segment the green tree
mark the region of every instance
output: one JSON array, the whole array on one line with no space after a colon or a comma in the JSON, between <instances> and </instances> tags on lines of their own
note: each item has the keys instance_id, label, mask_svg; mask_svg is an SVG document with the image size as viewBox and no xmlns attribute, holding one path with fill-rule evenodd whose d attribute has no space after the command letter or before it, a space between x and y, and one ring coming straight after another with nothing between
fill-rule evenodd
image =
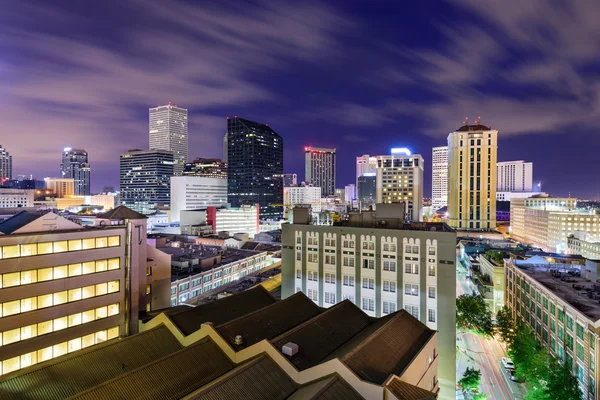
<instances>
[{"instance_id":1,"label":"green tree","mask_svg":"<svg viewBox=\"0 0 600 400\"><path fill-rule=\"evenodd\" d=\"M462 378L458 381L458 385L465 390L473 392L479 388L480 381L481 377L481 373L478 369L467 367L464 373Z\"/></svg>"},{"instance_id":2,"label":"green tree","mask_svg":"<svg viewBox=\"0 0 600 400\"><path fill-rule=\"evenodd\" d=\"M500 335L502 341L508 344L512 343L515 335L516 328L512 314L512 310L507 306L503 306L496 314L496 318L495 329Z\"/></svg>"},{"instance_id":3,"label":"green tree","mask_svg":"<svg viewBox=\"0 0 600 400\"><path fill-rule=\"evenodd\" d=\"M486 400L487 398L487 396L483 393L478 393L473 396L473 400Z\"/></svg>"},{"instance_id":4,"label":"green tree","mask_svg":"<svg viewBox=\"0 0 600 400\"><path fill-rule=\"evenodd\" d=\"M484 253L487 257L495 262L500 265L503 265L503 261L506 256L504 252L497 250L488 250Z\"/></svg>"},{"instance_id":5,"label":"green tree","mask_svg":"<svg viewBox=\"0 0 600 400\"><path fill-rule=\"evenodd\" d=\"M582 399L582 394L578 387L578 381L576 377L572 375L572 374L568 367L564 364L561 365L556 359L552 358L550 361L548 372L547 383L545 391L549 398L578 400Z\"/></svg>"},{"instance_id":6,"label":"green tree","mask_svg":"<svg viewBox=\"0 0 600 400\"><path fill-rule=\"evenodd\" d=\"M533 375L535 368L534 361L540 350L533 331L527 326L523 324L518 324L515 331L514 336L510 344L508 352L514 363L517 377L521 379L527 378L531 382L532 378L535 379ZM536 364L539 364L540 361L538 357Z\"/></svg>"},{"instance_id":7,"label":"green tree","mask_svg":"<svg viewBox=\"0 0 600 400\"><path fill-rule=\"evenodd\" d=\"M463 329L468 330L485 337L491 337L494 333L494 327L492 319L492 313L486 303L484 298L480 295L467 295L465 294L458 297L456 301L456 317L457 327Z\"/></svg>"}]
</instances>

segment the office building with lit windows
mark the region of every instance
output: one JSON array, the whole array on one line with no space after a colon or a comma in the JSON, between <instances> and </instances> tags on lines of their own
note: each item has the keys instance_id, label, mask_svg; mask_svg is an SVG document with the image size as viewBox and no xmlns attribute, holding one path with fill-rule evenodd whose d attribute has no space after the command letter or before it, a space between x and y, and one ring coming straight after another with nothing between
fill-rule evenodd
<instances>
[{"instance_id":1,"label":"office building with lit windows","mask_svg":"<svg viewBox=\"0 0 600 400\"><path fill-rule=\"evenodd\" d=\"M392 155L381 156L377 156L376 181L376 203L401 203L405 204L405 219L413 221L418 221L422 220L423 210L423 178L424 162L422 156L417 154L412 154L407 148L395 148L391 150Z\"/></svg>"},{"instance_id":2,"label":"office building with lit windows","mask_svg":"<svg viewBox=\"0 0 600 400\"><path fill-rule=\"evenodd\" d=\"M177 176L171 177L170 186L170 221L180 221L180 217L181 211L189 210L204 209L208 207L227 207L227 180L220 178L213 178L197 176L189 176Z\"/></svg>"},{"instance_id":3,"label":"office building with lit windows","mask_svg":"<svg viewBox=\"0 0 600 400\"><path fill-rule=\"evenodd\" d=\"M442 146L432 148L432 206L434 211L447 206L448 202L448 146Z\"/></svg>"},{"instance_id":4,"label":"office building with lit windows","mask_svg":"<svg viewBox=\"0 0 600 400\"><path fill-rule=\"evenodd\" d=\"M12 175L12 157L6 149L0 144L0 184L6 180L11 180L13 176Z\"/></svg>"},{"instance_id":5,"label":"office building with lit windows","mask_svg":"<svg viewBox=\"0 0 600 400\"><path fill-rule=\"evenodd\" d=\"M496 230L496 209L497 137L498 131L483 125L478 122L474 125L465 124L455 131L449 134L448 139L449 166L448 171L448 224L458 230Z\"/></svg>"},{"instance_id":6,"label":"office building with lit windows","mask_svg":"<svg viewBox=\"0 0 600 400\"><path fill-rule=\"evenodd\" d=\"M198 158L184 165L183 175L188 176L211 178L227 179L227 165L219 159L213 158Z\"/></svg>"},{"instance_id":7,"label":"office building with lit windows","mask_svg":"<svg viewBox=\"0 0 600 400\"><path fill-rule=\"evenodd\" d=\"M90 166L87 151L82 149L72 149L71 146L63 149L61 167L60 165L61 178L72 178L74 181L74 195L81 196L90 196Z\"/></svg>"},{"instance_id":8,"label":"office building with lit windows","mask_svg":"<svg viewBox=\"0 0 600 400\"><path fill-rule=\"evenodd\" d=\"M184 169L184 165L188 162L188 111L187 109L174 106L170 104L149 109L149 141L150 149L157 150L171 151L174 155L174 175L181 175Z\"/></svg>"},{"instance_id":9,"label":"office building with lit windows","mask_svg":"<svg viewBox=\"0 0 600 400\"><path fill-rule=\"evenodd\" d=\"M170 270L170 257L146 244L145 217L122 206L98 217L96 227L83 227L53 213L39 214L24 211L0 223L0 330L0 375L4 375L87 347L138 332L138 311L169 306Z\"/></svg>"},{"instance_id":10,"label":"office building with lit windows","mask_svg":"<svg viewBox=\"0 0 600 400\"><path fill-rule=\"evenodd\" d=\"M497 192L532 192L533 186L533 163L520 160L519 161L497 162Z\"/></svg>"},{"instance_id":11,"label":"office building with lit windows","mask_svg":"<svg viewBox=\"0 0 600 400\"><path fill-rule=\"evenodd\" d=\"M73 178L54 178L48 177L44 179L46 189L51 191L58 198L65 198L70 196L74 196L75 182Z\"/></svg>"},{"instance_id":12,"label":"office building with lit windows","mask_svg":"<svg viewBox=\"0 0 600 400\"><path fill-rule=\"evenodd\" d=\"M578 381L583 399L588 400L597 399L600 394L597 387L600 371L596 366L596 361L600 347L600 306L598 302L600 295L597 289L597 284L590 284L585 274L585 267L574 264L562 264L558 259L551 263L537 256L529 260L507 260L505 264L506 289L505 296L506 305L512 310L514 319L522 322L531 328L540 344L544 346L552 356L556 357L560 363L567 365ZM565 276L569 277L568 282L561 280ZM596 270L593 277L597 277Z\"/></svg>"},{"instance_id":13,"label":"office building with lit windows","mask_svg":"<svg viewBox=\"0 0 600 400\"><path fill-rule=\"evenodd\" d=\"M236 209L242 205L260 205L260 219L279 219L283 218L283 139L267 124L262 124L236 117L231 118L227 117L227 132L224 140L225 150L227 154L226 161L228 165L228 202Z\"/></svg>"},{"instance_id":14,"label":"office building with lit windows","mask_svg":"<svg viewBox=\"0 0 600 400\"><path fill-rule=\"evenodd\" d=\"M443 223L405 222L402 218L404 204L376 204L376 211L350 212L348 219L330 226L308 224L301 216L302 209L295 208L294 223L282 225L282 298L288 297L299 291L303 292L319 306L327 308L348 298L370 316L379 317L404 309L430 328L440 332L439 341L440 364L439 369L441 398L451 398L455 393L455 338L456 328L455 315L456 281L455 276L456 232Z\"/></svg>"},{"instance_id":15,"label":"office building with lit windows","mask_svg":"<svg viewBox=\"0 0 600 400\"><path fill-rule=\"evenodd\" d=\"M335 195L336 187L336 149L317 148L311 147L305 147L305 182L315 187L320 187L322 197L332 196Z\"/></svg>"}]
</instances>

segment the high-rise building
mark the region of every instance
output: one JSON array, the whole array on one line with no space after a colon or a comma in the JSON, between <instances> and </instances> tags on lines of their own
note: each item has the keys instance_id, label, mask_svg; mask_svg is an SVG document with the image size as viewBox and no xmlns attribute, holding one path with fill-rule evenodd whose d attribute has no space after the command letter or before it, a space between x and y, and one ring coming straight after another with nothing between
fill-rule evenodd
<instances>
[{"instance_id":1,"label":"high-rise building","mask_svg":"<svg viewBox=\"0 0 600 400\"><path fill-rule=\"evenodd\" d=\"M358 191L358 178L362 176L369 176L369 174L375 174L377 166L377 161L376 157L373 157L367 154L361 156L356 158L356 175L357 181L356 183Z\"/></svg>"},{"instance_id":2,"label":"high-rise building","mask_svg":"<svg viewBox=\"0 0 600 400\"><path fill-rule=\"evenodd\" d=\"M497 192L532 192L533 182L532 178L533 174L533 163L520 160L519 161L497 162Z\"/></svg>"},{"instance_id":3,"label":"high-rise building","mask_svg":"<svg viewBox=\"0 0 600 400\"><path fill-rule=\"evenodd\" d=\"M219 159L213 158L198 158L193 161L184 165L183 175L188 176L227 179L227 165Z\"/></svg>"},{"instance_id":4,"label":"high-rise building","mask_svg":"<svg viewBox=\"0 0 600 400\"><path fill-rule=\"evenodd\" d=\"M170 257L146 243L146 221L144 216L122 207L97 217L96 227L84 227L53 213L40 214L23 211L0 223L0 247L2 254L0 261L0 340L0 376L79 350L138 332L138 312L168 307L171 275Z\"/></svg>"},{"instance_id":5,"label":"high-rise building","mask_svg":"<svg viewBox=\"0 0 600 400\"><path fill-rule=\"evenodd\" d=\"M332 226L306 224L307 219L300 216L305 210L294 209L294 224L282 224L282 298L287 298L297 292L303 292L320 307L329 308L344 300L350 300L372 317L382 317L403 308L431 329L439 331L439 363L440 398L454 398L455 393L456 355L455 343L456 333L455 311L456 289L455 269L456 251L456 232L443 223L407 223L402 219L404 204L376 204L376 211L351 212L348 219Z\"/></svg>"},{"instance_id":6,"label":"high-rise building","mask_svg":"<svg viewBox=\"0 0 600 400\"><path fill-rule=\"evenodd\" d=\"M405 209L406 214L405 218L411 221L421 221L423 213L423 166L424 162L422 156L417 154L412 154L407 148L395 148L391 150L392 155L382 156L377 156L376 184L377 194L377 203L404 203L408 206Z\"/></svg>"},{"instance_id":7,"label":"high-rise building","mask_svg":"<svg viewBox=\"0 0 600 400\"><path fill-rule=\"evenodd\" d=\"M350 184L345 186L344 191L345 191L344 195L344 199L346 203L350 203L351 204L356 198L356 189L355 184Z\"/></svg>"},{"instance_id":8,"label":"high-rise building","mask_svg":"<svg viewBox=\"0 0 600 400\"><path fill-rule=\"evenodd\" d=\"M11 208L30 207L34 206L35 189L22 189L4 188L0 188L0 208Z\"/></svg>"},{"instance_id":9,"label":"high-rise building","mask_svg":"<svg viewBox=\"0 0 600 400\"><path fill-rule=\"evenodd\" d=\"M290 187L298 184L297 179L297 174L296 174L290 173L292 174L284 174L283 177L283 183L284 187Z\"/></svg>"},{"instance_id":10,"label":"high-rise building","mask_svg":"<svg viewBox=\"0 0 600 400\"><path fill-rule=\"evenodd\" d=\"M448 202L448 146L442 146L432 148L432 205L434 212L446 206Z\"/></svg>"},{"instance_id":11,"label":"high-rise building","mask_svg":"<svg viewBox=\"0 0 600 400\"><path fill-rule=\"evenodd\" d=\"M289 219L291 211L295 205L310 205L313 212L321 212L321 188L308 185L300 185L302 186L284 187L284 202L286 219Z\"/></svg>"},{"instance_id":12,"label":"high-rise building","mask_svg":"<svg viewBox=\"0 0 600 400\"><path fill-rule=\"evenodd\" d=\"M149 109L149 137L150 149L172 151L174 155L174 175L181 175L184 169L184 165L188 162L188 110L180 107L174 106L170 102L166 105Z\"/></svg>"},{"instance_id":13,"label":"high-rise building","mask_svg":"<svg viewBox=\"0 0 600 400\"><path fill-rule=\"evenodd\" d=\"M448 136L449 165L448 180L448 224L454 228L462 230L494 230L496 226L496 193L497 131L481 124L477 121L474 125L465 124Z\"/></svg>"},{"instance_id":14,"label":"high-rise building","mask_svg":"<svg viewBox=\"0 0 600 400\"><path fill-rule=\"evenodd\" d=\"M180 221L180 212L186 210L205 209L210 206L219 207L225 207L227 204L227 180L220 178L211 178L199 176L176 176L171 177L170 188L170 217L171 221Z\"/></svg>"},{"instance_id":15,"label":"high-rise building","mask_svg":"<svg viewBox=\"0 0 600 400\"><path fill-rule=\"evenodd\" d=\"M227 143L228 183L228 200L234 208L244 205L260 204L260 219L281 219L283 215L283 140L277 133L266 124L261 124L237 117L227 118L227 131L224 143Z\"/></svg>"},{"instance_id":16,"label":"high-rise building","mask_svg":"<svg viewBox=\"0 0 600 400\"><path fill-rule=\"evenodd\" d=\"M145 214L156 212L158 206L170 204L170 180L174 172L174 155L172 151L158 150L131 150L120 155L120 203L135 211Z\"/></svg>"},{"instance_id":17,"label":"high-rise building","mask_svg":"<svg viewBox=\"0 0 600 400\"><path fill-rule=\"evenodd\" d=\"M359 177L358 176L357 198L363 208L365 208L375 204L377 199L376 178L376 172L372 172L370 173L366 173Z\"/></svg>"},{"instance_id":18,"label":"high-rise building","mask_svg":"<svg viewBox=\"0 0 600 400\"><path fill-rule=\"evenodd\" d=\"M0 144L0 181L8 180L12 179L12 157L6 149Z\"/></svg>"},{"instance_id":19,"label":"high-rise building","mask_svg":"<svg viewBox=\"0 0 600 400\"><path fill-rule=\"evenodd\" d=\"M81 149L74 149L70 147L66 147L63 151L62 156L62 160L60 168L61 178L72 178L74 181L74 195L80 196L90 195L90 167L87 150Z\"/></svg>"},{"instance_id":20,"label":"high-rise building","mask_svg":"<svg viewBox=\"0 0 600 400\"><path fill-rule=\"evenodd\" d=\"M321 188L321 192L323 197L335 195L336 185L336 149L332 149L305 147L305 181L313 186Z\"/></svg>"},{"instance_id":21,"label":"high-rise building","mask_svg":"<svg viewBox=\"0 0 600 400\"><path fill-rule=\"evenodd\" d=\"M44 179L46 188L47 190L51 190L58 198L63 198L71 196L74 196L74 190L75 184L73 178L52 178L48 177Z\"/></svg>"}]
</instances>

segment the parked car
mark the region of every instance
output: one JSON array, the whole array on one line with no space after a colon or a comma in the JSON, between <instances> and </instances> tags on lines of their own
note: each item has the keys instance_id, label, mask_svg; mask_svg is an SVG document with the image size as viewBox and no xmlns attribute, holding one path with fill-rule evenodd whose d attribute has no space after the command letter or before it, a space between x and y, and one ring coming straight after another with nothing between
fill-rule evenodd
<instances>
[{"instance_id":1,"label":"parked car","mask_svg":"<svg viewBox=\"0 0 600 400\"><path fill-rule=\"evenodd\" d=\"M509 375L510 380L511 380L517 383L521 383L522 381L523 380L519 380L516 376L516 374L514 370L509 370Z\"/></svg>"},{"instance_id":2,"label":"parked car","mask_svg":"<svg viewBox=\"0 0 600 400\"><path fill-rule=\"evenodd\" d=\"M508 358L504 357L503 356L501 360L505 369L510 370L514 370L514 364L512 360Z\"/></svg>"}]
</instances>

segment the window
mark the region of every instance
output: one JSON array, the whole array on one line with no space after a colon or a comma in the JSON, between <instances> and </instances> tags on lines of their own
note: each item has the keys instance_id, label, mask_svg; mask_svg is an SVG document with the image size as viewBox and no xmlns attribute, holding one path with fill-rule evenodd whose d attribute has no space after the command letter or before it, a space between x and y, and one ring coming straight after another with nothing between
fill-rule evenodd
<instances>
[{"instance_id":1,"label":"window","mask_svg":"<svg viewBox=\"0 0 600 400\"><path fill-rule=\"evenodd\" d=\"M584 327L577 323L576 327L577 337L582 340L584 340Z\"/></svg>"},{"instance_id":2,"label":"window","mask_svg":"<svg viewBox=\"0 0 600 400\"><path fill-rule=\"evenodd\" d=\"M567 328L571 331L573 331L573 318L568 315L567 314L566 321L567 321L566 324Z\"/></svg>"},{"instance_id":3,"label":"window","mask_svg":"<svg viewBox=\"0 0 600 400\"><path fill-rule=\"evenodd\" d=\"M418 274L419 272L418 264L405 263L405 273L410 274Z\"/></svg>"},{"instance_id":4,"label":"window","mask_svg":"<svg viewBox=\"0 0 600 400\"><path fill-rule=\"evenodd\" d=\"M325 283L335 284L336 283L335 278L335 274L333 273L325 273Z\"/></svg>"},{"instance_id":5,"label":"window","mask_svg":"<svg viewBox=\"0 0 600 400\"><path fill-rule=\"evenodd\" d=\"M296 277L297 279L301 279L302 273L303 272L299 269L297 269L296 272Z\"/></svg>"},{"instance_id":6,"label":"window","mask_svg":"<svg viewBox=\"0 0 600 400\"><path fill-rule=\"evenodd\" d=\"M584 347L581 343L577 342L576 347L576 354L579 359L583 361L584 359Z\"/></svg>"},{"instance_id":7,"label":"window","mask_svg":"<svg viewBox=\"0 0 600 400\"><path fill-rule=\"evenodd\" d=\"M307 294L310 299L316 302L318 302L318 291L314 289L308 289L308 293Z\"/></svg>"},{"instance_id":8,"label":"window","mask_svg":"<svg viewBox=\"0 0 600 400\"><path fill-rule=\"evenodd\" d=\"M434 277L436 274L436 269L435 265L429 265L428 268L428 276Z\"/></svg>"},{"instance_id":9,"label":"window","mask_svg":"<svg viewBox=\"0 0 600 400\"><path fill-rule=\"evenodd\" d=\"M296 244L300 244L302 243L302 239L299 235L297 238L296 236Z\"/></svg>"},{"instance_id":10,"label":"window","mask_svg":"<svg viewBox=\"0 0 600 400\"><path fill-rule=\"evenodd\" d=\"M354 260L355 262L355 258L352 256L348 257L343 257L343 265L347 267L354 267L355 265Z\"/></svg>"},{"instance_id":11,"label":"window","mask_svg":"<svg viewBox=\"0 0 600 400\"><path fill-rule=\"evenodd\" d=\"M345 286L349 286L354 287L355 285L355 277L353 276L344 275L343 278L343 285Z\"/></svg>"},{"instance_id":12,"label":"window","mask_svg":"<svg viewBox=\"0 0 600 400\"><path fill-rule=\"evenodd\" d=\"M308 271L308 280L311 281L318 281L318 272L316 271Z\"/></svg>"},{"instance_id":13,"label":"window","mask_svg":"<svg viewBox=\"0 0 600 400\"><path fill-rule=\"evenodd\" d=\"M558 328L558 337L560 341L563 341L564 339L564 329L563 327L559 325Z\"/></svg>"},{"instance_id":14,"label":"window","mask_svg":"<svg viewBox=\"0 0 600 400\"><path fill-rule=\"evenodd\" d=\"M335 265L336 263L336 259L335 255L325 255L325 262L326 264Z\"/></svg>"},{"instance_id":15,"label":"window","mask_svg":"<svg viewBox=\"0 0 600 400\"><path fill-rule=\"evenodd\" d=\"M325 292L325 303L331 304L335 304L335 293L329 292Z\"/></svg>"},{"instance_id":16,"label":"window","mask_svg":"<svg viewBox=\"0 0 600 400\"><path fill-rule=\"evenodd\" d=\"M152 292L152 286L151 284L147 284L145 290L146 295L150 295ZM189 284L188 285L189 287Z\"/></svg>"},{"instance_id":17,"label":"window","mask_svg":"<svg viewBox=\"0 0 600 400\"><path fill-rule=\"evenodd\" d=\"M573 350L573 337L569 334L567 334L566 341L566 346L571 350Z\"/></svg>"},{"instance_id":18,"label":"window","mask_svg":"<svg viewBox=\"0 0 600 400\"><path fill-rule=\"evenodd\" d=\"M362 301L362 309L366 311L374 311L374 299L370 298L363 298Z\"/></svg>"},{"instance_id":19,"label":"window","mask_svg":"<svg viewBox=\"0 0 600 400\"><path fill-rule=\"evenodd\" d=\"M384 271L395 272L396 270L396 262L394 261L388 260L384 260L383 263L383 269Z\"/></svg>"},{"instance_id":20,"label":"window","mask_svg":"<svg viewBox=\"0 0 600 400\"><path fill-rule=\"evenodd\" d=\"M436 248L432 246L428 248L428 255L435 255L436 253Z\"/></svg>"},{"instance_id":21,"label":"window","mask_svg":"<svg viewBox=\"0 0 600 400\"><path fill-rule=\"evenodd\" d=\"M434 299L436 298L436 288L434 287L429 287L428 290L428 297Z\"/></svg>"},{"instance_id":22,"label":"window","mask_svg":"<svg viewBox=\"0 0 600 400\"><path fill-rule=\"evenodd\" d=\"M589 339L590 347L591 349L595 349L596 338L595 337L592 333L589 333Z\"/></svg>"},{"instance_id":23,"label":"window","mask_svg":"<svg viewBox=\"0 0 600 400\"><path fill-rule=\"evenodd\" d=\"M409 283L405 284L405 295L416 296L418 296L418 285L414 284L407 284Z\"/></svg>"},{"instance_id":24,"label":"window","mask_svg":"<svg viewBox=\"0 0 600 400\"><path fill-rule=\"evenodd\" d=\"M396 311L396 303L394 302L383 301L383 314L388 314L392 313Z\"/></svg>"},{"instance_id":25,"label":"window","mask_svg":"<svg viewBox=\"0 0 600 400\"><path fill-rule=\"evenodd\" d=\"M418 306L410 305L405 305L405 310L409 313L414 317L418 319L419 317L419 308Z\"/></svg>"},{"instance_id":26,"label":"window","mask_svg":"<svg viewBox=\"0 0 600 400\"><path fill-rule=\"evenodd\" d=\"M412 253L414 254L418 254L419 252L419 246L412 246Z\"/></svg>"},{"instance_id":27,"label":"window","mask_svg":"<svg viewBox=\"0 0 600 400\"><path fill-rule=\"evenodd\" d=\"M349 294L343 294L343 299L345 300L349 300L354 303L354 296Z\"/></svg>"},{"instance_id":28,"label":"window","mask_svg":"<svg viewBox=\"0 0 600 400\"><path fill-rule=\"evenodd\" d=\"M308 262L318 263L318 254L316 253L309 252L308 255Z\"/></svg>"},{"instance_id":29,"label":"window","mask_svg":"<svg viewBox=\"0 0 600 400\"><path fill-rule=\"evenodd\" d=\"M297 251L296 254L296 259L297 261L301 261L302 260L302 256L300 251Z\"/></svg>"},{"instance_id":30,"label":"window","mask_svg":"<svg viewBox=\"0 0 600 400\"><path fill-rule=\"evenodd\" d=\"M583 367L579 364L577 364L576 367L576 374L577 378L580 383L584 383L584 378L585 372Z\"/></svg>"},{"instance_id":31,"label":"window","mask_svg":"<svg viewBox=\"0 0 600 400\"><path fill-rule=\"evenodd\" d=\"M375 263L373 259L364 259L363 262L363 268L368 269L374 269L374 263Z\"/></svg>"},{"instance_id":32,"label":"window","mask_svg":"<svg viewBox=\"0 0 600 400\"><path fill-rule=\"evenodd\" d=\"M383 290L387 292L395 293L396 291L396 282L390 281L383 281Z\"/></svg>"},{"instance_id":33,"label":"window","mask_svg":"<svg viewBox=\"0 0 600 400\"><path fill-rule=\"evenodd\" d=\"M428 309L428 322L436 323L436 310L434 309Z\"/></svg>"},{"instance_id":34,"label":"window","mask_svg":"<svg viewBox=\"0 0 600 400\"><path fill-rule=\"evenodd\" d=\"M407 246L406 244L404 249L405 253L410 253L408 254L412 253L412 246L408 245Z\"/></svg>"},{"instance_id":35,"label":"window","mask_svg":"<svg viewBox=\"0 0 600 400\"><path fill-rule=\"evenodd\" d=\"M373 251L375 247L375 243L370 241L363 241L362 244L362 249L365 250L369 250Z\"/></svg>"},{"instance_id":36,"label":"window","mask_svg":"<svg viewBox=\"0 0 600 400\"><path fill-rule=\"evenodd\" d=\"M364 278L363 279L363 283L362 287L366 289L374 289L374 279Z\"/></svg>"}]
</instances>

